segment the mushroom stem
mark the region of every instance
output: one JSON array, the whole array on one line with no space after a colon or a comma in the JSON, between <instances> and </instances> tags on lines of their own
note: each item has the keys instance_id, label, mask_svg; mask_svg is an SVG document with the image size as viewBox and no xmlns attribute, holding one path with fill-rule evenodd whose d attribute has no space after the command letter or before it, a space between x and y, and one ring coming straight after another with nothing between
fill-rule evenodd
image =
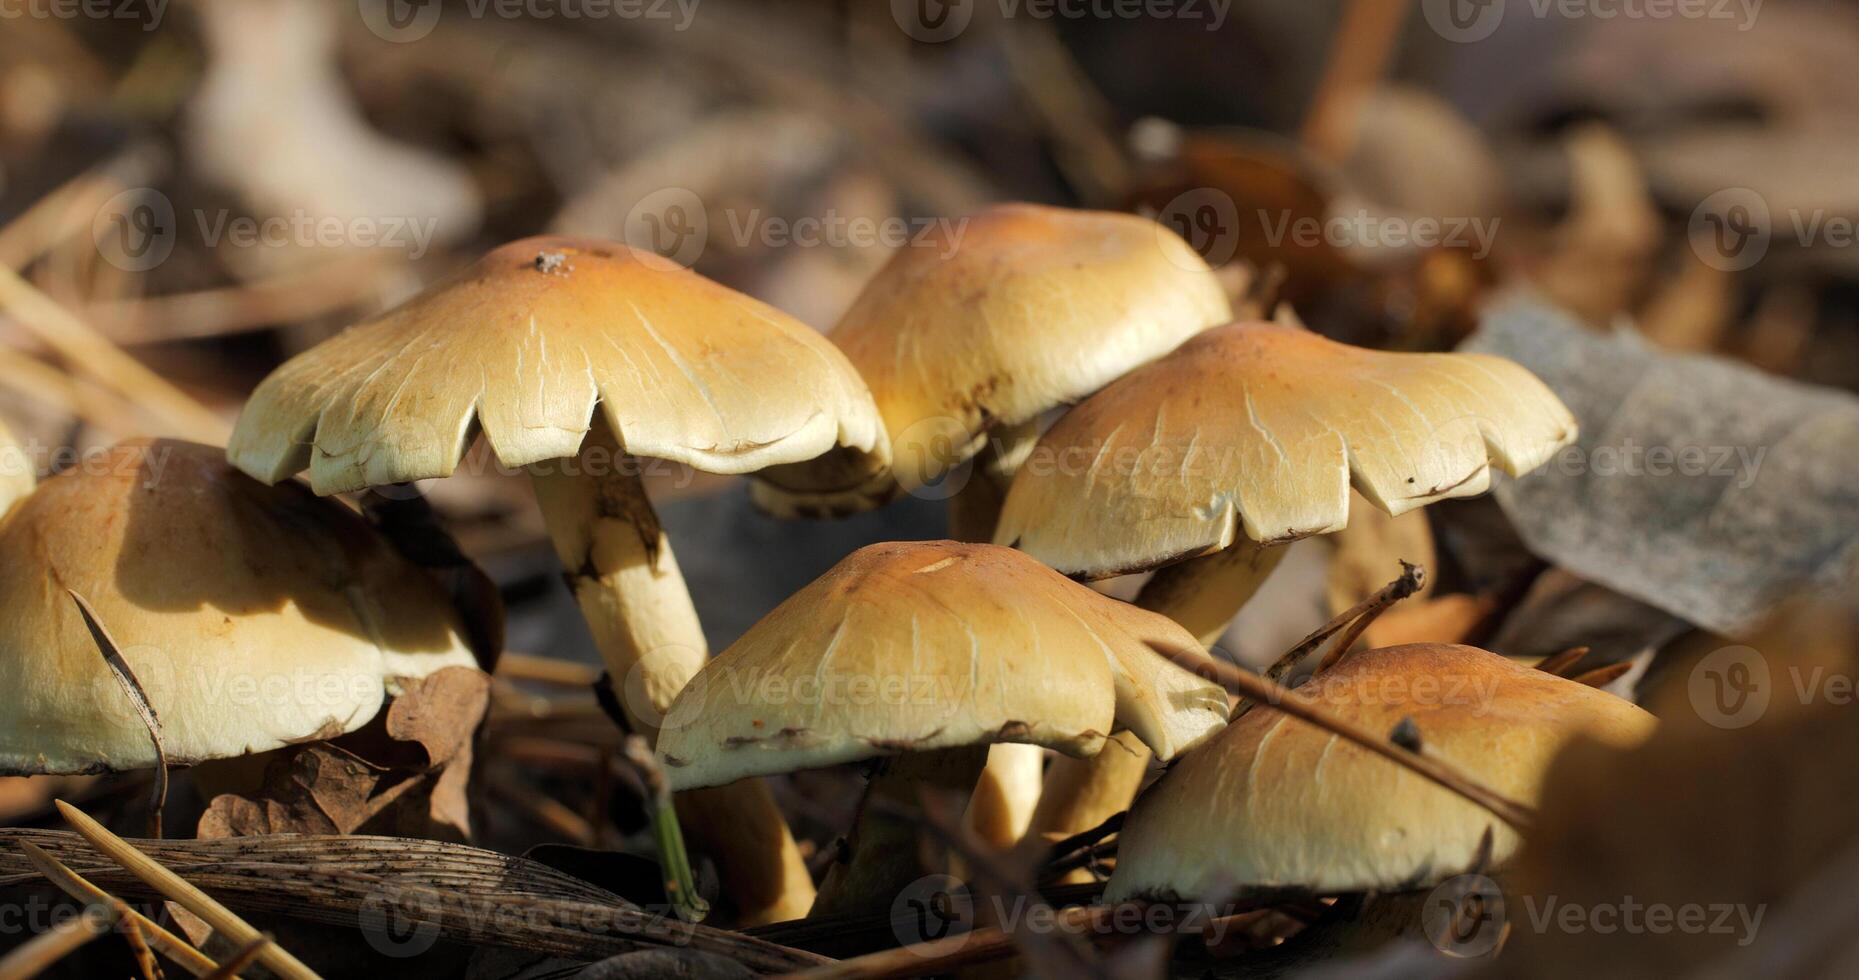
<instances>
[{"instance_id":1,"label":"mushroom stem","mask_svg":"<svg viewBox=\"0 0 1859 980\"><path fill-rule=\"evenodd\" d=\"M36 465L5 424L0 424L0 517L4 516L14 503L27 495L34 489L36 481Z\"/></svg>"},{"instance_id":2,"label":"mushroom stem","mask_svg":"<svg viewBox=\"0 0 1859 980\"><path fill-rule=\"evenodd\" d=\"M999 427L991 432L983 449L972 459L970 479L949 501L949 534L952 539L968 543L986 543L992 541L1002 506L1015 474L1031 452L1038 439L1038 422L1034 419L1017 425Z\"/></svg>"},{"instance_id":3,"label":"mushroom stem","mask_svg":"<svg viewBox=\"0 0 1859 980\"><path fill-rule=\"evenodd\" d=\"M1001 743L994 746L979 784L975 787L966 821L988 845L1002 849L1012 847L1027 830L1042 790L1045 753L1039 746L1019 743ZM998 427L991 433L982 451L973 459L970 480L950 499L948 509L949 535L955 540L970 543L990 543L1012 478L1038 441L1038 424L1036 419L1016 425Z\"/></svg>"},{"instance_id":4,"label":"mushroom stem","mask_svg":"<svg viewBox=\"0 0 1859 980\"><path fill-rule=\"evenodd\" d=\"M1242 536L1227 548L1213 554L1190 559L1157 571L1135 600L1139 607L1163 614L1196 635L1204 647L1212 647L1219 640L1234 616L1256 593L1284 557L1287 548L1260 544Z\"/></svg>"},{"instance_id":5,"label":"mushroom stem","mask_svg":"<svg viewBox=\"0 0 1859 980\"><path fill-rule=\"evenodd\" d=\"M979 745L901 754L884 760L869 782L842 857L829 869L812 910L813 917L887 908L908 885L932 869L925 869L919 842L920 820L913 818L920 805L919 793L925 787L966 796L973 791L987 761L989 745Z\"/></svg>"},{"instance_id":6,"label":"mushroom stem","mask_svg":"<svg viewBox=\"0 0 1859 980\"><path fill-rule=\"evenodd\" d=\"M622 709L635 730L655 742L666 708L707 659L707 644L686 585L631 458L623 455L603 425L589 435L580 457L532 467L532 479L549 533L568 574L569 582L604 659ZM803 917L814 898L811 878L782 815L762 781L749 780L684 798L677 811L689 824L692 847L716 861L726 894L738 911L738 924L755 925Z\"/></svg>"},{"instance_id":7,"label":"mushroom stem","mask_svg":"<svg viewBox=\"0 0 1859 980\"><path fill-rule=\"evenodd\" d=\"M1187 560L1156 572L1139 594L1134 604L1169 617L1197 636L1203 645L1212 648L1236 613L1249 601L1282 560L1286 548L1260 544L1244 537L1219 552ZM1064 837L1087 830L1129 807L1147 770L1151 755L1149 748L1124 732L1117 737L1125 752L1112 745L1088 760L1059 755L1046 775L1043 794L1028 833ZM1067 884L1092 880L1090 871L1081 868L1061 880Z\"/></svg>"}]
</instances>

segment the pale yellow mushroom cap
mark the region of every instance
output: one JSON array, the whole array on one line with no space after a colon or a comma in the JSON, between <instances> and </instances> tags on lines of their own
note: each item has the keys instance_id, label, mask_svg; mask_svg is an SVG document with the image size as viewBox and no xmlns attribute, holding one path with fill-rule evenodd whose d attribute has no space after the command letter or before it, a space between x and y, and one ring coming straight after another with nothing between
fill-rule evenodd
<instances>
[{"instance_id":1,"label":"pale yellow mushroom cap","mask_svg":"<svg viewBox=\"0 0 1859 980\"><path fill-rule=\"evenodd\" d=\"M169 762L186 764L258 752L356 730L375 716L399 680L421 678L447 667L477 667L451 599L425 572L398 556L358 515L295 484L268 488L233 470L218 449L171 441L135 441L84 462L39 486L0 525L0 774L120 771L154 766L156 758L147 730L112 675L66 589L86 598L118 644L160 721Z\"/></svg>"},{"instance_id":2,"label":"pale yellow mushroom cap","mask_svg":"<svg viewBox=\"0 0 1859 980\"><path fill-rule=\"evenodd\" d=\"M1042 437L1017 475L1003 506L995 541L1017 547L1068 574L1093 578L1144 570L1229 547L1240 533L1270 544L1341 529L1347 523L1351 485L1373 504L1396 515L1440 499L1476 495L1488 489L1492 464L1515 476L1545 463L1577 436L1577 422L1547 386L1520 365L1491 355L1391 353L1348 346L1292 326L1258 322L1223 326L1201 333L1168 356L1129 374L1072 410Z\"/></svg>"},{"instance_id":3,"label":"pale yellow mushroom cap","mask_svg":"<svg viewBox=\"0 0 1859 980\"><path fill-rule=\"evenodd\" d=\"M32 491L36 482L36 462L29 458L24 448L6 425L0 421L0 516L4 515L12 505Z\"/></svg>"},{"instance_id":4,"label":"pale yellow mushroom cap","mask_svg":"<svg viewBox=\"0 0 1859 980\"><path fill-rule=\"evenodd\" d=\"M747 777L821 767L897 753L1001 742L1034 743L1081 757L1097 753L1114 730L1127 728L1166 760L1209 737L1224 723L1229 708L1223 690L1153 653L1150 642L1198 648L1187 632L1165 618L1100 595L1007 548L946 542L885 543L861 549L782 604L699 672L670 708L657 747L675 788L720 785Z\"/></svg>"},{"instance_id":5,"label":"pale yellow mushroom cap","mask_svg":"<svg viewBox=\"0 0 1859 980\"><path fill-rule=\"evenodd\" d=\"M500 462L513 468L578 454L598 404L626 453L687 464L710 473L737 474L820 456L838 447L858 455L888 459L882 428L864 384L832 343L786 314L656 256L597 240L544 237L504 244L449 281L294 358L259 386L239 422L228 452L236 466L272 484L306 468L319 495L452 474L477 423Z\"/></svg>"},{"instance_id":6,"label":"pale yellow mushroom cap","mask_svg":"<svg viewBox=\"0 0 1859 980\"><path fill-rule=\"evenodd\" d=\"M1515 831L1483 808L1390 760L1281 712L1255 706L1200 749L1179 760L1134 806L1122 831L1117 866L1104 900L1112 903L1145 896L1217 901L1226 887L1299 888L1322 894L1426 887L1471 868L1488 827L1493 833L1493 862L1502 866L1520 844ZM1328 711L1373 732L1391 733L1404 718L1412 718L1425 752L1446 761L1500 794L1533 807L1539 802L1543 779L1559 749L1579 736L1627 747L1651 736L1654 716L1618 697L1469 646L1422 644L1355 653L1304 687Z\"/></svg>"},{"instance_id":7,"label":"pale yellow mushroom cap","mask_svg":"<svg viewBox=\"0 0 1859 980\"><path fill-rule=\"evenodd\" d=\"M1169 228L1133 215L1008 203L956 220L949 231L904 245L865 287L830 335L869 384L892 441L896 484L907 491L933 481L978 451L991 427L1026 423L1052 408L1073 403L1137 366L1162 355L1196 333L1231 317L1222 285L1198 254Z\"/></svg>"}]
</instances>

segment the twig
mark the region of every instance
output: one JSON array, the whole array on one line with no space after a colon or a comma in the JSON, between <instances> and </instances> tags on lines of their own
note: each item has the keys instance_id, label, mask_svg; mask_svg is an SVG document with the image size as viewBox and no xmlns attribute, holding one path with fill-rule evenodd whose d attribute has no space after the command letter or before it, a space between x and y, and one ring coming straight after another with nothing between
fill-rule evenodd
<instances>
[{"instance_id":1,"label":"twig","mask_svg":"<svg viewBox=\"0 0 1859 980\"><path fill-rule=\"evenodd\" d=\"M1591 647L1577 646L1545 658L1536 665L1536 669L1560 676L1567 676L1567 671L1589 654Z\"/></svg>"},{"instance_id":2,"label":"twig","mask_svg":"<svg viewBox=\"0 0 1859 980\"><path fill-rule=\"evenodd\" d=\"M998 960L1013 954L1017 949L1015 937L998 926L990 926L928 942L890 949L849 959L789 976L786 980L887 980L948 974L959 968ZM1097 931L1118 912L1119 906L1068 907L1057 913L1059 932Z\"/></svg>"},{"instance_id":3,"label":"twig","mask_svg":"<svg viewBox=\"0 0 1859 980\"><path fill-rule=\"evenodd\" d=\"M156 960L155 955L143 930L135 921L123 919L119 911L119 928L129 946L143 980L162 980L164 975Z\"/></svg>"},{"instance_id":4,"label":"twig","mask_svg":"<svg viewBox=\"0 0 1859 980\"><path fill-rule=\"evenodd\" d=\"M648 793L648 802L666 894L679 917L688 923L700 922L709 913L709 904L698 894L668 781L653 756L648 742L641 736L627 736L623 749L624 757L638 769Z\"/></svg>"},{"instance_id":5,"label":"twig","mask_svg":"<svg viewBox=\"0 0 1859 980\"><path fill-rule=\"evenodd\" d=\"M1402 576L1361 602L1340 614L1306 637L1271 665L1265 673L1266 678L1275 682L1291 671L1307 656L1329 638L1347 629L1359 619L1372 613L1377 616L1391 604L1414 594L1424 585L1425 577L1424 570L1402 560Z\"/></svg>"},{"instance_id":6,"label":"twig","mask_svg":"<svg viewBox=\"0 0 1859 980\"><path fill-rule=\"evenodd\" d=\"M1633 661L1621 661L1592 669L1570 678L1575 682L1596 688L1603 688L1617 680L1633 669Z\"/></svg>"},{"instance_id":7,"label":"twig","mask_svg":"<svg viewBox=\"0 0 1859 980\"><path fill-rule=\"evenodd\" d=\"M498 662L497 675L505 678L579 689L591 688L600 678L601 671L597 667L556 658L504 651Z\"/></svg>"},{"instance_id":8,"label":"twig","mask_svg":"<svg viewBox=\"0 0 1859 980\"><path fill-rule=\"evenodd\" d=\"M1301 142L1320 158L1332 163L1343 161L1352 148L1354 129L1347 111L1360 108L1358 97L1378 86L1397 43L1410 0L1352 0L1345 11L1300 134Z\"/></svg>"},{"instance_id":9,"label":"twig","mask_svg":"<svg viewBox=\"0 0 1859 980\"><path fill-rule=\"evenodd\" d=\"M227 961L207 975L201 980L230 980L236 976L238 971L251 966L267 948L273 944L272 938L267 934L261 934L259 937L247 943L233 954Z\"/></svg>"},{"instance_id":10,"label":"twig","mask_svg":"<svg viewBox=\"0 0 1859 980\"><path fill-rule=\"evenodd\" d=\"M159 167L158 153L148 144L139 144L110 160L75 177L46 194L0 230L0 265L15 269L22 268L36 259L58 241L90 225L97 211L122 188L147 182Z\"/></svg>"},{"instance_id":11,"label":"twig","mask_svg":"<svg viewBox=\"0 0 1859 980\"><path fill-rule=\"evenodd\" d=\"M21 945L0 960L0 980L30 980L79 948L111 931L116 919L113 911L100 916L85 915L56 925L50 930Z\"/></svg>"},{"instance_id":12,"label":"twig","mask_svg":"<svg viewBox=\"0 0 1859 980\"><path fill-rule=\"evenodd\" d=\"M261 933L233 912L181 877L148 857L83 812L60 800L56 804L60 812L86 840L126 870L200 918L221 935L236 943L247 944L260 937ZM315 972L286 950L270 943L260 955L260 963L285 980L321 980Z\"/></svg>"},{"instance_id":13,"label":"twig","mask_svg":"<svg viewBox=\"0 0 1859 980\"><path fill-rule=\"evenodd\" d=\"M103 905L113 909L129 923L133 923L156 950L181 966L197 978L215 970L215 963L187 942L137 911L126 903L93 884L37 845L29 841L19 841L20 846L33 866L58 888L77 901Z\"/></svg>"},{"instance_id":14,"label":"twig","mask_svg":"<svg viewBox=\"0 0 1859 980\"><path fill-rule=\"evenodd\" d=\"M1424 586L1425 574L1423 569L1402 560L1402 576L1372 596L1368 607L1330 648L1317 668L1319 673L1335 666L1350 650L1371 625L1396 603L1414 594Z\"/></svg>"},{"instance_id":15,"label":"twig","mask_svg":"<svg viewBox=\"0 0 1859 980\"><path fill-rule=\"evenodd\" d=\"M168 791L168 765L162 738L161 725L143 688L121 654L120 648L87 601L75 591L67 589L67 594L75 604L104 660L143 722L153 744L156 756L156 765L150 804L149 836L154 839L162 839L162 817Z\"/></svg>"},{"instance_id":16,"label":"twig","mask_svg":"<svg viewBox=\"0 0 1859 980\"><path fill-rule=\"evenodd\" d=\"M197 401L130 356L6 266L0 264L0 307L79 370L92 376L172 425L179 435L200 442L223 446L230 430L224 421Z\"/></svg>"},{"instance_id":17,"label":"twig","mask_svg":"<svg viewBox=\"0 0 1859 980\"><path fill-rule=\"evenodd\" d=\"M1364 729L1347 720L1330 715L1309 698L1268 679L1191 650L1149 640L1150 647L1177 665L1220 683L1228 691L1331 732L1385 757L1489 810L1522 833L1528 834L1534 825L1534 810L1497 793L1441 759L1401 748L1387 738Z\"/></svg>"},{"instance_id":18,"label":"twig","mask_svg":"<svg viewBox=\"0 0 1859 980\"><path fill-rule=\"evenodd\" d=\"M1120 832L1127 816L1127 811L1122 811L1111 816L1097 826L1056 842L1049 848L1047 861L1040 873L1042 879L1055 878L1077 868L1091 865L1099 855L1099 848L1105 839Z\"/></svg>"}]
</instances>

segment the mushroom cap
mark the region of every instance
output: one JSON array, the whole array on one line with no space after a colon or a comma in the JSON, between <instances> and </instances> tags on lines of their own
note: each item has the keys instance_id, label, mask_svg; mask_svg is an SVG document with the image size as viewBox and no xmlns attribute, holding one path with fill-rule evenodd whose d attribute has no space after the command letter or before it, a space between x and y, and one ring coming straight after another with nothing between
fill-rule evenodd
<instances>
[{"instance_id":1,"label":"mushroom cap","mask_svg":"<svg viewBox=\"0 0 1859 980\"><path fill-rule=\"evenodd\" d=\"M1240 532L1268 544L1339 530L1347 524L1351 487L1394 516L1440 499L1478 495L1489 487L1491 464L1515 476L1542 465L1576 436L1577 421L1545 384L1515 362L1489 355L1391 353L1343 345L1294 326L1255 322L1222 326L1196 336L1170 355L1125 376L1071 411L1043 436L1016 477L1003 505L995 541L1017 547L1068 574L1092 579L1145 570L1227 548Z\"/></svg>"},{"instance_id":2,"label":"mushroom cap","mask_svg":"<svg viewBox=\"0 0 1859 980\"><path fill-rule=\"evenodd\" d=\"M314 490L322 495L451 475L467 448L475 419L500 462L513 468L578 454L598 403L626 453L687 464L712 473L735 474L819 456L838 446L883 457L889 452L868 390L837 349L807 325L658 256L598 240L540 236L500 246L457 276L287 362L257 388L234 433L227 454L241 470L272 484L308 467Z\"/></svg>"},{"instance_id":3,"label":"mushroom cap","mask_svg":"<svg viewBox=\"0 0 1859 980\"><path fill-rule=\"evenodd\" d=\"M1122 832L1118 864L1105 898L1112 903L1137 896L1212 899L1226 887L1303 888L1321 894L1425 887L1472 867L1487 827L1493 831L1493 861L1501 864L1517 850L1518 835L1490 812L1395 763L1285 713L1255 706L1200 750L1181 759L1135 805ZM1332 713L1374 732L1391 732L1405 717L1415 721L1424 749L1509 798L1534 805L1553 757L1578 736L1627 747L1651 736L1654 716L1626 700L1478 649L1459 645L1418 644L1353 654L1303 688Z\"/></svg>"},{"instance_id":4,"label":"mushroom cap","mask_svg":"<svg viewBox=\"0 0 1859 980\"><path fill-rule=\"evenodd\" d=\"M941 541L875 544L859 550L775 609L698 673L668 710L658 749L674 788L714 786L750 777L833 765L897 753L1003 742L1032 743L1082 757L1099 752L1114 729L1128 728L1165 760L1204 740L1224 723L1229 707L1223 690L1155 654L1148 641L1198 648L1190 635L1170 620L1098 594L1007 548Z\"/></svg>"},{"instance_id":5,"label":"mushroom cap","mask_svg":"<svg viewBox=\"0 0 1859 980\"><path fill-rule=\"evenodd\" d=\"M219 450L188 443L144 440L124 443L108 454L46 481L0 524L0 774L105 772L151 767L157 762L148 733L101 655L66 589L85 597L118 644L160 721L169 762L184 764L242 755L353 731L374 717L398 679L420 678L450 666L478 666L447 593L422 570L401 558L358 515L295 484L268 488L233 470Z\"/></svg>"},{"instance_id":6,"label":"mushroom cap","mask_svg":"<svg viewBox=\"0 0 1859 980\"><path fill-rule=\"evenodd\" d=\"M1231 316L1227 296L1204 260L1174 232L1143 217L1011 203L992 207L954 223L954 232L903 246L862 291L830 335L870 385L893 443L895 481L906 491L931 482L978 451L990 427L1024 423L1053 408L1077 401L1131 369L1168 352L1188 337Z\"/></svg>"},{"instance_id":7,"label":"mushroom cap","mask_svg":"<svg viewBox=\"0 0 1859 980\"><path fill-rule=\"evenodd\" d=\"M15 503L29 494L36 484L36 466L8 427L0 421L0 517L4 515Z\"/></svg>"}]
</instances>

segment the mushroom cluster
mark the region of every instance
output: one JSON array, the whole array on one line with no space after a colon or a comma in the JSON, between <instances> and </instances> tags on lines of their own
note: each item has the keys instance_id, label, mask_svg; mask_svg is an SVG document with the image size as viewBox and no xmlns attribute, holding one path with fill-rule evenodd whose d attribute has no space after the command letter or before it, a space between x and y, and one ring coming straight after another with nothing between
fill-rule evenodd
<instances>
[{"instance_id":1,"label":"mushroom cluster","mask_svg":"<svg viewBox=\"0 0 1859 980\"><path fill-rule=\"evenodd\" d=\"M1293 541L1344 530L1355 500L1393 516L1489 489L1494 471L1525 475L1575 439L1576 421L1549 388L1516 363L1483 354L1378 352L1325 339L1284 310L1275 322L1239 319L1222 278L1174 231L1135 215L1001 204L947 226L961 233L899 249L827 335L657 255L601 240L548 237L508 243L405 303L297 355L255 389L224 451L175 441L131 441L113 460L36 482L25 452L0 428L0 702L0 773L94 773L245 758L357 732L414 681L492 661L456 592L337 495L365 491L416 499L411 485L491 462L528 475L566 581L605 664L602 693L656 787L664 884L681 914L701 915L678 827L715 867L736 926L885 911L926 877L981 863L1039 861L1055 843L1086 853L1052 876L1108 881L1105 902L1217 902L1236 893L1333 895L1423 889L1465 869L1503 866L1555 753L1579 737L1626 745L1648 736L1652 716L1612 694L1466 646L1423 644L1363 651L1341 641L1295 693L1232 667L1214 647ZM751 499L776 518L822 518L878 508L905 494L946 502L951 540L870 542L796 592L715 657L642 474L651 459L710 474L752 476ZM866 775L846 836L811 865L767 780L841 766ZM930 813L962 812L953 854L921 846ZM1087 583L1146 574L1127 602Z\"/></svg>"}]
</instances>

